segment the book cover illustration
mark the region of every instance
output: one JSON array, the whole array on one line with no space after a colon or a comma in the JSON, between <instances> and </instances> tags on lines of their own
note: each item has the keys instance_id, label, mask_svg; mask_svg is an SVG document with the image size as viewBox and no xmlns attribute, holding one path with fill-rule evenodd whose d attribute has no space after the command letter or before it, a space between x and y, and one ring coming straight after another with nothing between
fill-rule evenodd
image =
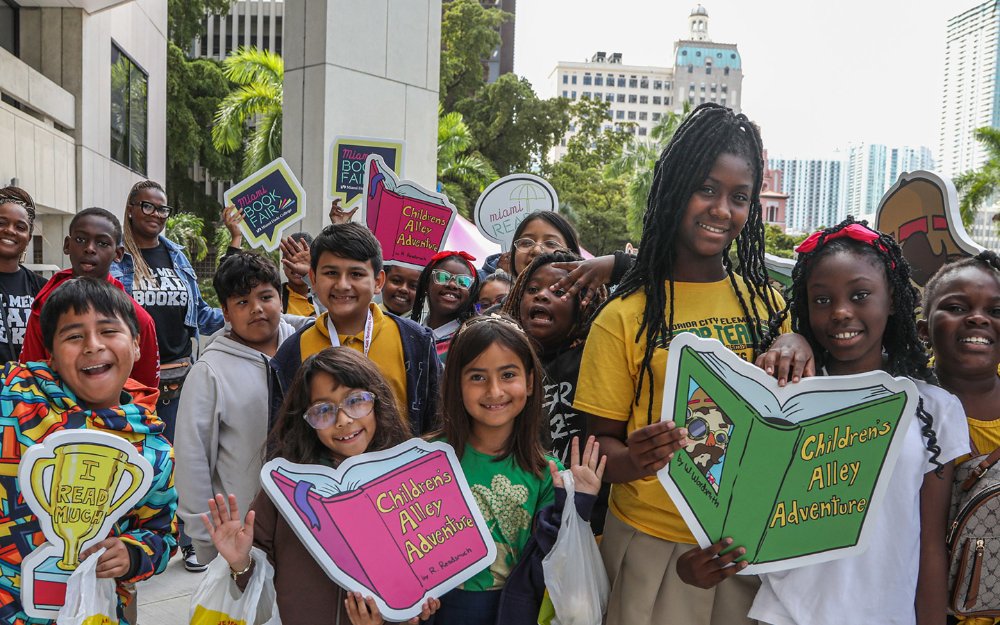
<instances>
[{"instance_id":1,"label":"book cover illustration","mask_svg":"<svg viewBox=\"0 0 1000 625\"><path fill-rule=\"evenodd\" d=\"M861 552L866 545L868 522L882 502L907 430L916 410L919 395L912 381L878 372L847 376L813 377L779 388L776 380L724 347L720 342L684 332L671 341L667 365L661 418L688 429L689 446L681 449L657 475L702 548L728 536L748 551L741 559L750 562L743 575L775 571L846 557Z\"/></svg>"},{"instance_id":2,"label":"book cover illustration","mask_svg":"<svg viewBox=\"0 0 1000 625\"><path fill-rule=\"evenodd\" d=\"M390 261L420 270L424 268L446 240L457 215L457 210L445 195L429 191L408 180L399 180L379 155L373 153L367 158L363 206L363 220L381 244L384 262Z\"/></svg>"},{"instance_id":3,"label":"book cover illustration","mask_svg":"<svg viewBox=\"0 0 1000 625\"><path fill-rule=\"evenodd\" d=\"M317 465L296 464L279 458L266 463L261 471L262 487L307 549L333 581L349 590L373 596L384 618L400 622L418 615L426 598L437 598L491 565L496 557L496 547L454 452L450 445L413 439L388 450L368 453L347 459L338 469Z\"/></svg>"},{"instance_id":4,"label":"book cover illustration","mask_svg":"<svg viewBox=\"0 0 1000 625\"><path fill-rule=\"evenodd\" d=\"M52 434L26 450L19 463L18 478L24 500L36 516L46 541L25 557L21 564L21 600L25 613L34 618L54 620L64 603L69 577L80 564L79 554L108 537L115 523L143 499L150 489L154 473L151 465L130 442L114 434L92 430L64 430Z\"/></svg>"}]
</instances>

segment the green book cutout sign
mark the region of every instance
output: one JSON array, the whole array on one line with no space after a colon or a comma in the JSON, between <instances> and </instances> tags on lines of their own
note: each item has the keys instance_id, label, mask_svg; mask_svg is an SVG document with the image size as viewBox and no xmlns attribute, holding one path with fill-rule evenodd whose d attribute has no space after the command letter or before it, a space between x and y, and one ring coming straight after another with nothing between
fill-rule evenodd
<instances>
[{"instance_id":1,"label":"green book cutout sign","mask_svg":"<svg viewBox=\"0 0 1000 625\"><path fill-rule=\"evenodd\" d=\"M719 342L684 333L672 339L667 366L662 417L688 429L690 444L677 452L658 477L702 548L728 536L748 551L741 559L750 562L743 575L777 571L854 555L865 549L869 522L881 504L906 433L919 401L915 384L879 371L859 375L809 378L780 388L772 377L738 357Z\"/></svg>"}]
</instances>

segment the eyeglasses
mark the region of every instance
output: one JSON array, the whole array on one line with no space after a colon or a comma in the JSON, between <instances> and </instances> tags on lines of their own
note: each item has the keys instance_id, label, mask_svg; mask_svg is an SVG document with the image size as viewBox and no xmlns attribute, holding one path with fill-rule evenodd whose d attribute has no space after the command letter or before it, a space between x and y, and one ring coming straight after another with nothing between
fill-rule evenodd
<instances>
[{"instance_id":1,"label":"eyeglasses","mask_svg":"<svg viewBox=\"0 0 1000 625\"><path fill-rule=\"evenodd\" d=\"M489 301L477 301L473 306L476 315L482 315L485 311L494 306L501 304L508 294L501 294Z\"/></svg>"},{"instance_id":2,"label":"eyeglasses","mask_svg":"<svg viewBox=\"0 0 1000 625\"><path fill-rule=\"evenodd\" d=\"M522 238L512 242L515 248L522 251L527 251L538 246L545 252L552 252L565 250L567 246L555 240L551 239L538 242L530 238Z\"/></svg>"},{"instance_id":3,"label":"eyeglasses","mask_svg":"<svg viewBox=\"0 0 1000 625\"><path fill-rule=\"evenodd\" d=\"M341 410L350 418L355 420L363 418L372 413L375 403L375 397L372 393L365 391L356 391L349 395L339 404L331 402L322 402L314 404L307 409L302 417L315 429L323 429L336 423L337 416Z\"/></svg>"},{"instance_id":4,"label":"eyeglasses","mask_svg":"<svg viewBox=\"0 0 1000 625\"><path fill-rule=\"evenodd\" d=\"M172 207L165 205L158 206L148 201L140 201L137 203L133 202L132 205L138 204L143 214L150 216L155 214L157 217L166 218L170 215L173 209Z\"/></svg>"},{"instance_id":5,"label":"eyeglasses","mask_svg":"<svg viewBox=\"0 0 1000 625\"><path fill-rule=\"evenodd\" d=\"M699 440L706 439L710 433L710 427L707 421L700 417L696 417L686 424L688 431L688 437L694 440ZM728 434L724 431L718 431L714 433L714 440L717 445L725 445L728 441Z\"/></svg>"},{"instance_id":6,"label":"eyeglasses","mask_svg":"<svg viewBox=\"0 0 1000 625\"><path fill-rule=\"evenodd\" d=\"M444 285L453 280L459 288L470 289L474 281L472 276L461 274L457 275L445 270L438 269L431 272L431 276L436 284Z\"/></svg>"}]
</instances>

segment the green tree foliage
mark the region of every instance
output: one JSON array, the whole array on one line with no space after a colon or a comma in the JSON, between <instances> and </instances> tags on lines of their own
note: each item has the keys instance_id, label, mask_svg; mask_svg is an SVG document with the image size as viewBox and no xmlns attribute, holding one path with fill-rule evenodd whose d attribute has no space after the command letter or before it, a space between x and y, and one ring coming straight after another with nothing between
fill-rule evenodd
<instances>
[{"instance_id":1,"label":"green tree foliage","mask_svg":"<svg viewBox=\"0 0 1000 625\"><path fill-rule=\"evenodd\" d=\"M207 257L208 249L207 240L203 234L204 222L201 217L188 213L177 213L168 219L166 225L166 237L185 247L191 260L200 261Z\"/></svg>"},{"instance_id":2,"label":"green tree foliage","mask_svg":"<svg viewBox=\"0 0 1000 625\"><path fill-rule=\"evenodd\" d=\"M479 195L486 186L496 179L497 175L492 166L480 153L471 150L473 142L471 134L460 113L454 112L444 114L439 108L438 136L437 145L437 176L444 192L464 217L471 218L471 209Z\"/></svg>"},{"instance_id":3,"label":"green tree foliage","mask_svg":"<svg viewBox=\"0 0 1000 625\"><path fill-rule=\"evenodd\" d=\"M626 209L628 200L627 191L628 175L613 173L609 165L619 157L623 147L631 135L624 128L605 129L609 107L607 103L594 100L581 100L571 105L571 113L577 132L568 142L566 155L558 161L545 164L542 169L544 175L554 187L560 199L560 210L571 219L579 232L582 245L595 255L606 254L623 247L627 240Z\"/></svg>"},{"instance_id":4,"label":"green tree foliage","mask_svg":"<svg viewBox=\"0 0 1000 625\"><path fill-rule=\"evenodd\" d=\"M243 175L249 175L281 155L282 104L283 100L283 61L280 55L253 47L242 47L224 60L222 70L225 77L238 86L222 100L216 112L212 134L213 145L223 154L231 154L243 149ZM244 138L249 129L249 139Z\"/></svg>"},{"instance_id":5,"label":"green tree foliage","mask_svg":"<svg viewBox=\"0 0 1000 625\"><path fill-rule=\"evenodd\" d=\"M168 30L170 40L180 47L186 50L194 38L202 34L203 21L207 13L217 15L228 12L234 0L167 0Z\"/></svg>"},{"instance_id":6,"label":"green tree foliage","mask_svg":"<svg viewBox=\"0 0 1000 625\"><path fill-rule=\"evenodd\" d=\"M980 169L967 172L958 176L954 180L957 190L961 194L960 211L963 223L968 228L973 223L976 212L983 208L988 202L992 201L1000 187L1000 129L989 127L984 127L976 130L974 134L977 140L987 149L988 159Z\"/></svg>"},{"instance_id":7,"label":"green tree foliage","mask_svg":"<svg viewBox=\"0 0 1000 625\"><path fill-rule=\"evenodd\" d=\"M767 253L784 258L795 258L794 247L803 241L807 235L789 235L782 231L780 227L772 224L765 224L765 249Z\"/></svg>"},{"instance_id":8,"label":"green tree foliage","mask_svg":"<svg viewBox=\"0 0 1000 625\"><path fill-rule=\"evenodd\" d=\"M500 43L499 26L514 16L495 8L484 8L479 0L453 0L444 3L441 30L440 99L446 111L451 111L458 100L472 96L485 84L485 74L484 63Z\"/></svg>"}]
</instances>

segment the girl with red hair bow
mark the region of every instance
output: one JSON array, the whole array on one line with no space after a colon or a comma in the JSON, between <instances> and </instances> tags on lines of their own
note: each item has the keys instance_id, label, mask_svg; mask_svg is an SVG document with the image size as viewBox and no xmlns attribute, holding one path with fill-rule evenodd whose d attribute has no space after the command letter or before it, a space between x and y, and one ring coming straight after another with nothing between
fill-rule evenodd
<instances>
[{"instance_id":1,"label":"girl with red hair bow","mask_svg":"<svg viewBox=\"0 0 1000 625\"><path fill-rule=\"evenodd\" d=\"M477 259L464 251L441 251L433 256L420 275L411 319L428 327L433 331L439 359L444 364L452 337L465 320L474 315L473 304L476 300L480 286L480 278L472 262ZM427 307L426 314L423 307L426 301Z\"/></svg>"}]
</instances>

